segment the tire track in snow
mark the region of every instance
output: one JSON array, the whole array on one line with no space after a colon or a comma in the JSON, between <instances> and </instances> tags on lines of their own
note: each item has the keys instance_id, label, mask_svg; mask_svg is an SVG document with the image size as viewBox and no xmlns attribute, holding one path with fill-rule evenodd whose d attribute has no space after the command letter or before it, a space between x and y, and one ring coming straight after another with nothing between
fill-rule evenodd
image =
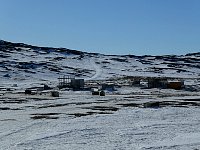
<instances>
[{"instance_id":1,"label":"tire track in snow","mask_svg":"<svg viewBox=\"0 0 200 150\"><path fill-rule=\"evenodd\" d=\"M30 125L24 126L18 129L16 129L12 131L11 132L0 136L0 140L5 139L5 138L15 134L19 134L24 131L29 129L30 128L31 128L36 125L39 125L41 123L39 122L31 124Z\"/></svg>"},{"instance_id":2,"label":"tire track in snow","mask_svg":"<svg viewBox=\"0 0 200 150\"><path fill-rule=\"evenodd\" d=\"M90 59L89 61L91 65L94 69L96 73L91 77L89 78L84 79L86 80L94 80L98 78L102 73L102 69L101 66L97 65L95 61Z\"/></svg>"},{"instance_id":3,"label":"tire track in snow","mask_svg":"<svg viewBox=\"0 0 200 150\"><path fill-rule=\"evenodd\" d=\"M74 131L64 131L66 132L62 132L54 133L52 135L52 133L48 135L43 136L35 138L36 139L31 139L24 142L18 143L17 146L24 146L34 144L36 142L37 144L38 141L47 140L54 138L55 139L60 137L61 136L69 134Z\"/></svg>"}]
</instances>

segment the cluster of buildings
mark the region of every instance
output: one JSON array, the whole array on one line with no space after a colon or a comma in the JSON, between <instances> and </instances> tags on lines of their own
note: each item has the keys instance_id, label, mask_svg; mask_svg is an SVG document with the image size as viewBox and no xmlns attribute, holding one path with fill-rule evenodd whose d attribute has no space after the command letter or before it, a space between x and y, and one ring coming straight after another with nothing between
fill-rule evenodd
<instances>
[{"instance_id":1,"label":"cluster of buildings","mask_svg":"<svg viewBox=\"0 0 200 150\"><path fill-rule=\"evenodd\" d=\"M112 81L101 81L103 82L94 81L85 83L84 79L77 79L73 76L64 76L59 78L59 83L58 87L59 89L66 88L76 91L79 90L84 90L91 91L92 93L92 95L96 95L105 96L105 90L108 91L115 91L116 86L117 87L126 86L141 86L142 88L142 82L146 81L146 88L154 88L167 89L171 89L180 90L184 88L184 82L183 80L164 78L166 77L145 77L147 78L141 77L132 77L128 79L122 79L123 82L119 83L118 80ZM33 94L38 92L36 91L51 90L53 89L51 88L46 85L45 84L43 88L39 88L33 89L35 88L30 88L25 90L25 94ZM59 97L59 92L57 91L51 91L51 95L54 97ZM124 84L128 80L130 80L128 85Z\"/></svg>"},{"instance_id":2,"label":"cluster of buildings","mask_svg":"<svg viewBox=\"0 0 200 150\"><path fill-rule=\"evenodd\" d=\"M170 89L180 90L184 88L184 81L182 80L177 80L179 79L173 80L175 79L170 79L163 77L148 77L145 79L147 82L147 88L155 88ZM141 78L135 78L133 81L133 85L140 85L141 81Z\"/></svg>"},{"instance_id":3,"label":"cluster of buildings","mask_svg":"<svg viewBox=\"0 0 200 150\"><path fill-rule=\"evenodd\" d=\"M96 85L94 86L85 86L85 82L84 79L77 79L73 76L64 76L59 78L59 88L70 88L74 90L89 90L93 88L100 89L103 91L105 90L110 91L114 91L115 89L116 84L112 83L96 83ZM184 88L184 81L182 80L173 80L168 78L162 77L150 77L144 78L134 77L136 78L132 78L132 86L137 85L141 85L141 81L144 80L147 82L147 88L154 88L171 89L180 90ZM98 86L100 87L97 87Z\"/></svg>"}]
</instances>

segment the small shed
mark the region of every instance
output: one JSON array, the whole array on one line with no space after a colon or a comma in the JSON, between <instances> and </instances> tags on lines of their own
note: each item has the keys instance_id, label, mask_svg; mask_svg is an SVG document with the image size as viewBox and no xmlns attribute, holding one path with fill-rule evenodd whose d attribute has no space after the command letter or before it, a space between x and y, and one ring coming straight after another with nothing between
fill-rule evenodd
<instances>
[{"instance_id":1,"label":"small shed","mask_svg":"<svg viewBox=\"0 0 200 150\"><path fill-rule=\"evenodd\" d=\"M100 93L99 89L97 88L92 88L91 91L92 91L92 95L99 95Z\"/></svg>"},{"instance_id":2,"label":"small shed","mask_svg":"<svg viewBox=\"0 0 200 150\"><path fill-rule=\"evenodd\" d=\"M92 95L96 95L105 96L105 91L101 90L101 91L97 88L92 88L91 91L92 91Z\"/></svg>"},{"instance_id":3,"label":"small shed","mask_svg":"<svg viewBox=\"0 0 200 150\"><path fill-rule=\"evenodd\" d=\"M79 90L84 88L84 79L72 79L70 84L71 88L73 88L75 90Z\"/></svg>"},{"instance_id":4,"label":"small shed","mask_svg":"<svg viewBox=\"0 0 200 150\"><path fill-rule=\"evenodd\" d=\"M184 86L184 81L169 81L167 85L167 88L172 89L179 90L183 88Z\"/></svg>"},{"instance_id":5,"label":"small shed","mask_svg":"<svg viewBox=\"0 0 200 150\"><path fill-rule=\"evenodd\" d=\"M149 79L148 80L148 88L167 88L167 82L168 84L167 79L153 78Z\"/></svg>"}]
</instances>

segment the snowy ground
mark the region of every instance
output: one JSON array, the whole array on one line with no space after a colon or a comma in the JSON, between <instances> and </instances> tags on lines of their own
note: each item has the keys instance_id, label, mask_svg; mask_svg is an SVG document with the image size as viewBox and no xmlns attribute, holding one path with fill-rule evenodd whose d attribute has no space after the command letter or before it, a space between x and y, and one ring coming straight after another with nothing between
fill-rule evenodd
<instances>
[{"instance_id":1,"label":"snowy ground","mask_svg":"<svg viewBox=\"0 0 200 150\"><path fill-rule=\"evenodd\" d=\"M118 90L118 95L109 92L105 97L96 96L92 96L90 92L68 91L61 91L60 98L52 98L49 94L25 95L18 90L11 92L4 92L4 95L0 96L1 107L0 108L0 149L5 150L24 150L39 149L43 150L68 149L74 150L85 149L100 149L98 150L107 149L142 149L172 149L200 149L200 114L199 105L200 93L196 92L192 92L169 90L148 89L142 90L136 87L124 87ZM167 105L163 107L153 108L144 108L143 104L150 101L180 102L180 104L174 105Z\"/></svg>"},{"instance_id":2,"label":"snowy ground","mask_svg":"<svg viewBox=\"0 0 200 150\"><path fill-rule=\"evenodd\" d=\"M200 81L199 77L200 73L200 54L198 53L181 56L135 56L131 55L123 56L111 56L99 54L91 54L67 49L38 47L23 44L0 41L0 116L0 150L78 150L82 149L89 150L133 150L131 149L145 150L149 149L156 150L187 150L189 149L196 150L200 149ZM90 91L73 91L59 90L60 97L51 97L50 91L41 91L34 95L25 95L23 91L27 88L42 86L42 84L47 84L55 88L58 84L57 78L64 75L72 75L79 78L83 78L87 81L97 82L109 79L121 84L114 92L106 92L106 97L93 96ZM185 81L186 88L178 91L170 89L145 89L142 87L133 87L124 77L128 76L135 77L169 77L178 78ZM150 103L158 106L150 107Z\"/></svg>"}]
</instances>

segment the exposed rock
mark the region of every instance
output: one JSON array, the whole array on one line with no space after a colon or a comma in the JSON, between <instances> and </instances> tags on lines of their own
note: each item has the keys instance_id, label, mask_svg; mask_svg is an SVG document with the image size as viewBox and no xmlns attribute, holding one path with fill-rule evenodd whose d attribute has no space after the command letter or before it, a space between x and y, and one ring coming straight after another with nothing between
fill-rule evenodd
<instances>
[{"instance_id":1,"label":"exposed rock","mask_svg":"<svg viewBox=\"0 0 200 150\"><path fill-rule=\"evenodd\" d=\"M48 90L52 89L52 88L45 84L44 85L44 90Z\"/></svg>"},{"instance_id":2,"label":"exposed rock","mask_svg":"<svg viewBox=\"0 0 200 150\"><path fill-rule=\"evenodd\" d=\"M51 91L51 96L54 97L59 97L59 92L57 91Z\"/></svg>"},{"instance_id":3,"label":"exposed rock","mask_svg":"<svg viewBox=\"0 0 200 150\"><path fill-rule=\"evenodd\" d=\"M6 74L2 77L5 77L10 78L11 77L10 74Z\"/></svg>"},{"instance_id":4,"label":"exposed rock","mask_svg":"<svg viewBox=\"0 0 200 150\"><path fill-rule=\"evenodd\" d=\"M26 89L25 92L25 94L32 94L32 91L30 89Z\"/></svg>"},{"instance_id":5,"label":"exposed rock","mask_svg":"<svg viewBox=\"0 0 200 150\"><path fill-rule=\"evenodd\" d=\"M144 108L159 108L160 106L160 102L156 101L157 102L151 102L153 101L149 102L143 104Z\"/></svg>"}]
</instances>

